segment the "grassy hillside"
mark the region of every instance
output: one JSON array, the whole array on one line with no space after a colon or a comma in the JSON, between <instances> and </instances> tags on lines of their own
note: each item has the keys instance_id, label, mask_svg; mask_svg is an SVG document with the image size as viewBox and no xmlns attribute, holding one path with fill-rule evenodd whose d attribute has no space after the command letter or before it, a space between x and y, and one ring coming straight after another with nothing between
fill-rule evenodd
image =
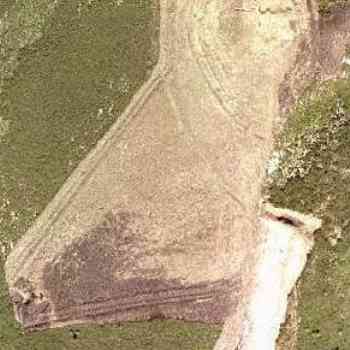
<instances>
[{"instance_id":1,"label":"grassy hillside","mask_svg":"<svg viewBox=\"0 0 350 350\"><path fill-rule=\"evenodd\" d=\"M122 326L91 326L47 331L24 336L20 327L14 320L4 277L3 264L8 253L15 242L28 228L58 190L72 171L121 113L134 93L147 78L157 59L157 13L152 0L61 0L56 3L52 0L1 0L0 5L0 16L3 20L0 26L0 153L0 350L83 350L136 349L172 350L178 349L199 350L212 349L221 329L172 321L157 321L126 324ZM317 236L316 245L300 286L299 314L301 318L298 350L345 350L350 348L350 287L350 208L350 92L350 81L344 80L315 87L307 93L290 119L280 146L285 152L270 190L272 202L277 205L314 213L324 220L324 226ZM349 0L320 0L321 12L327 12L329 7Z\"/></svg>"},{"instance_id":2,"label":"grassy hillside","mask_svg":"<svg viewBox=\"0 0 350 350\"><path fill-rule=\"evenodd\" d=\"M312 88L300 102L295 112L290 116L288 124L279 144L281 151L279 168L274 175L274 182L270 189L271 201L276 205L314 214L323 219L323 227L316 235L316 243L299 288L300 297L298 311L301 321L299 327L298 350L343 350L350 349L350 195L350 80L345 79L337 82L329 82Z\"/></svg>"},{"instance_id":3,"label":"grassy hillside","mask_svg":"<svg viewBox=\"0 0 350 350\"><path fill-rule=\"evenodd\" d=\"M72 171L121 113L139 87L147 79L157 59L157 45L158 11L153 0L122 1L112 0L58 1L57 6L53 0L0 1L0 15L4 19L0 28L1 49L0 61L0 167L0 350L73 350L146 349L163 350L180 349L211 349L219 333L218 327L210 329L201 325L170 321L157 321L127 324L120 326L93 326L52 330L24 336L18 324L14 321L11 307L9 303L3 268L3 264L9 251L18 238L24 233L58 190Z\"/></svg>"}]
</instances>

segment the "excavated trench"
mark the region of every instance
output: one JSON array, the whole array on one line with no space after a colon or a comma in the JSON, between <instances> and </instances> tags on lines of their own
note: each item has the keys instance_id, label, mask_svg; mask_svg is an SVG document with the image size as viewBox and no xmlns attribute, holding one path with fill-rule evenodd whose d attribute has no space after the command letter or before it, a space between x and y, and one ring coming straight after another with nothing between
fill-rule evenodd
<instances>
[{"instance_id":1,"label":"excavated trench","mask_svg":"<svg viewBox=\"0 0 350 350\"><path fill-rule=\"evenodd\" d=\"M259 343L265 349L272 349L284 318L288 294L302 270L312 243L312 234L320 225L319 220L296 213L261 206L261 190L265 177L265 169L273 147L274 132L283 124L278 116L290 109L309 81L328 78L339 74L349 36L350 10L337 10L326 18L319 20L316 6L309 0L277 1L161 0L160 60L150 79L139 91L123 115L75 171L34 225L18 243L6 262L6 275L17 319L29 330L91 322L115 322L163 317L225 324L223 333L215 349L258 349ZM275 283L278 301L272 311L261 308L270 283ZM261 324L270 318L266 332L261 333Z\"/></svg>"}]
</instances>

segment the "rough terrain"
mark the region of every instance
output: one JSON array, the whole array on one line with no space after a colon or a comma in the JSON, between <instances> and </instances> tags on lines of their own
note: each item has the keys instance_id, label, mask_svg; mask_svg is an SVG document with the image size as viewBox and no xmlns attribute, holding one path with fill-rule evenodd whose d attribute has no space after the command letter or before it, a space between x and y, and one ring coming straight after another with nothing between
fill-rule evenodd
<instances>
[{"instance_id":1,"label":"rough terrain","mask_svg":"<svg viewBox=\"0 0 350 350\"><path fill-rule=\"evenodd\" d=\"M287 313L288 297L291 293L305 266L309 254L313 246L313 235L321 226L321 221L311 216L307 216L287 209L280 209L274 208L270 205L265 205L264 215L260 219L260 228L266 240L259 248L260 252L255 275L255 284L253 292L248 301L248 306L243 329L244 330L239 343L239 350L272 350L276 348L281 326L285 321ZM232 326L235 322L235 315L233 314L226 319L223 332L215 346L215 350L226 349L232 349ZM277 349L287 349L287 347L277 347Z\"/></svg>"},{"instance_id":2,"label":"rough terrain","mask_svg":"<svg viewBox=\"0 0 350 350\"><path fill-rule=\"evenodd\" d=\"M313 27L308 25L315 11L293 2L282 7L272 2L260 7L256 3L230 6L216 2L183 4L178 2L163 3L161 34L161 60L150 80L135 98L134 102L86 161L82 164L10 257L7 266L13 301L17 304L17 316L27 327L58 326L74 322L123 320L139 318L170 317L217 322L223 319L228 304L216 302L219 298L235 307L234 300L250 293L249 282L241 278L254 270L255 250L262 239L257 231L261 187L268 157L272 148L272 131L276 123L282 82L291 81L285 74L293 69L301 44L301 33L310 40ZM188 297L187 303L182 309L169 307L171 301L182 301ZM129 296L134 309L123 313L116 305L127 306ZM163 289L166 306L154 306L152 297L161 302ZM235 333L242 317L237 309L233 329ZM296 83L296 97L302 89L303 79ZM57 280L63 280L64 284L57 289ZM141 304L134 304L138 297L143 300ZM107 268L106 261L114 261ZM336 64L342 58L335 56ZM98 262L91 256L99 256ZM138 287L142 293L136 296ZM239 249L244 243L245 251ZM151 292L149 300L145 293Z\"/></svg>"},{"instance_id":3,"label":"rough terrain","mask_svg":"<svg viewBox=\"0 0 350 350\"><path fill-rule=\"evenodd\" d=\"M231 323L232 345L240 338L244 309L254 280L257 249L264 236L258 229L260 193L266 165L273 145L272 131L279 111L278 97L281 83L294 64L302 37L309 29L311 13L304 2L288 2L282 6L274 1L236 3L191 1L161 1L160 57L158 65L149 80L138 93L124 114L73 174L30 231L21 240L7 260L7 278L18 318L27 328L55 326L92 320L101 322L160 317L171 317L212 322L222 321L234 309L235 323Z\"/></svg>"},{"instance_id":4,"label":"rough terrain","mask_svg":"<svg viewBox=\"0 0 350 350\"><path fill-rule=\"evenodd\" d=\"M126 1L120 6L113 0L94 1L10 0L0 2L0 12L5 9L7 31L1 32L1 49L5 48L6 55L1 57L1 61L11 59L32 32L42 31L42 35L36 36L38 40L20 48L15 69L10 79L6 80L1 97L1 115L5 123L4 134L0 143L0 350L45 349L55 350L70 349L110 349L110 344L117 344L122 349L193 349L194 343L202 349L211 349L220 331L219 327L209 327L202 324L166 320L118 325L94 325L74 327L74 332L67 328L24 335L22 327L14 320L13 311L8 294L4 270L5 259L14 245L49 202L71 172L119 116L143 81L147 80L149 71L157 59L157 31L159 27L157 5L148 0L136 1ZM54 2L58 2L54 12L49 14L44 8Z\"/></svg>"},{"instance_id":5,"label":"rough terrain","mask_svg":"<svg viewBox=\"0 0 350 350\"><path fill-rule=\"evenodd\" d=\"M303 276L297 287L298 300L296 309L291 312L291 317L285 328L286 332L281 340L288 348L302 350L333 349L348 349L350 345L350 330L348 325L349 313L349 251L350 247L349 230L349 156L350 80L345 68L345 76L339 81L329 81L313 86L299 102L295 111L291 114L279 145L281 150L280 161L275 174L273 184L269 186L270 200L276 205L285 206L302 211L312 212L323 220L323 225L320 231L316 234L315 245Z\"/></svg>"}]
</instances>

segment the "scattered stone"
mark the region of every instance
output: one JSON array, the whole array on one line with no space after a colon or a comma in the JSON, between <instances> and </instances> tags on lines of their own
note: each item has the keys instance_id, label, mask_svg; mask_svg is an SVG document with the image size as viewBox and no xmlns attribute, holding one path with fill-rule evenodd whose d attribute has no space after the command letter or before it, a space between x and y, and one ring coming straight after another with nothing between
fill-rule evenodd
<instances>
[{"instance_id":1,"label":"scattered stone","mask_svg":"<svg viewBox=\"0 0 350 350\"><path fill-rule=\"evenodd\" d=\"M343 238L342 233L342 227L340 226L335 226L334 229L334 231L329 235L328 240L331 246L334 247L337 245L338 241L342 239Z\"/></svg>"}]
</instances>

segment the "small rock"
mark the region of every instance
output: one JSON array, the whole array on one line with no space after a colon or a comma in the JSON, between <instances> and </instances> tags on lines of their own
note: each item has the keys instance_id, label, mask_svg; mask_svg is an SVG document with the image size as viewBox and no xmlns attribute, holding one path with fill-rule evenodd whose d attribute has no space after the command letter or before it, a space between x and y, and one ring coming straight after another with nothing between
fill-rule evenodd
<instances>
[{"instance_id":1,"label":"small rock","mask_svg":"<svg viewBox=\"0 0 350 350\"><path fill-rule=\"evenodd\" d=\"M336 246L337 242L337 239L332 237L329 237L328 242L329 240L329 242L332 247Z\"/></svg>"}]
</instances>

